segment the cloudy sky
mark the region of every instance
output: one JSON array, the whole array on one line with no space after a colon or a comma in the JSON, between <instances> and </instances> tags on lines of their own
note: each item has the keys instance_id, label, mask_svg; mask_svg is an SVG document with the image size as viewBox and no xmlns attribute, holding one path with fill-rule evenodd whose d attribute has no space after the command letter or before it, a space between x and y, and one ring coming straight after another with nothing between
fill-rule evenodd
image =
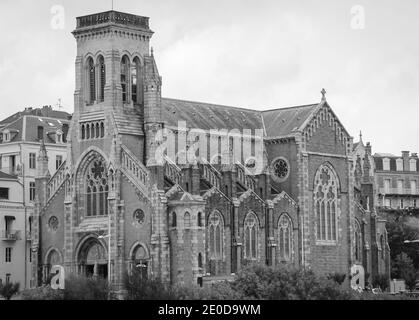
<instances>
[{"instance_id":1,"label":"cloudy sky","mask_svg":"<svg viewBox=\"0 0 419 320\"><path fill-rule=\"evenodd\" d=\"M364 141L372 141L374 152L391 152L397 154L402 150L419 151L419 43L418 39L419 21L419 1L415 0L339 0L258 0L115 0L115 10L151 17L150 24L155 34L152 41L159 69L164 81L163 96L251 108L260 110L306 104L321 101L320 89L326 88L328 101L350 133L358 140L359 130L363 131ZM66 111L73 112L75 41L71 33L75 26L75 17L111 9L111 0L0 0L2 38L0 44L0 119L26 107L38 107L44 105L56 105L60 97ZM53 16L51 9L57 5L63 6L65 18L63 28L52 28Z\"/></svg>"}]
</instances>

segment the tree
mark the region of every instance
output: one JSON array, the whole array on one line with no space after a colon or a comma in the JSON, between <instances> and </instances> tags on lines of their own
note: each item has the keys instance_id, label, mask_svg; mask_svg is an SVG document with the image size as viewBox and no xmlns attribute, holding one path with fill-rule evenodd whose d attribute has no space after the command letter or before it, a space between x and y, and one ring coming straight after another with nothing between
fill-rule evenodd
<instances>
[{"instance_id":1,"label":"tree","mask_svg":"<svg viewBox=\"0 0 419 320\"><path fill-rule=\"evenodd\" d=\"M419 248L417 244L407 244L403 241L410 240L414 240L418 238L419 234L418 230L410 226L407 221L407 216L399 215L396 219L389 221L386 226L388 233L388 241L390 248L391 264L394 264L395 260L397 256L404 252L412 259L415 269L419 271ZM398 278L397 274L392 274L392 278Z\"/></svg>"},{"instance_id":2,"label":"tree","mask_svg":"<svg viewBox=\"0 0 419 320\"><path fill-rule=\"evenodd\" d=\"M10 300L13 296L19 292L20 284L18 283L7 283L4 285L0 285L0 295L4 297L6 300Z\"/></svg>"},{"instance_id":3,"label":"tree","mask_svg":"<svg viewBox=\"0 0 419 320\"><path fill-rule=\"evenodd\" d=\"M403 252L397 256L392 266L392 274L396 276L396 278L401 278L405 280L406 285L409 289L410 290L414 290L416 284L416 280L417 274L413 264L413 263L412 259L405 253Z\"/></svg>"}]
</instances>

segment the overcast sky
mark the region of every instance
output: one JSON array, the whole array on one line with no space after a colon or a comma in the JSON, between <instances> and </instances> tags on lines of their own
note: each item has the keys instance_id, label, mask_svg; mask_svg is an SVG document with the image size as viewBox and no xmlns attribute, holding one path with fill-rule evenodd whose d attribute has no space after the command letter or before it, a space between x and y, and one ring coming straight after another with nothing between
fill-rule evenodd
<instances>
[{"instance_id":1,"label":"overcast sky","mask_svg":"<svg viewBox=\"0 0 419 320\"><path fill-rule=\"evenodd\" d=\"M150 17L150 24L155 34L152 40L159 71L163 78L163 96L251 108L261 110L313 103L321 100L320 89L326 88L328 101L348 131L358 140L359 130L363 132L364 142L371 141L374 152L389 152L400 154L401 150L419 151L419 18L419 0L365 0L361 1L335 0L258 0L114 0L116 10ZM26 107L39 107L43 105L55 105L60 97L66 111L73 112L75 41L71 34L77 16L110 10L112 0L38 0L0 0L2 35L0 45L0 119ZM54 5L61 5L65 11L65 23L62 29L51 28L53 16L51 10Z\"/></svg>"}]
</instances>

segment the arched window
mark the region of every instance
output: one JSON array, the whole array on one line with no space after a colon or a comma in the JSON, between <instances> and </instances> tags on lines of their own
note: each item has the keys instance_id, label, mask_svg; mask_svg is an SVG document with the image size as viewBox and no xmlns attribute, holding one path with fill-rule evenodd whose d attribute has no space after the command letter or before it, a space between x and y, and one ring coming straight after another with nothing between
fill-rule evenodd
<instances>
[{"instance_id":1,"label":"arched window","mask_svg":"<svg viewBox=\"0 0 419 320\"><path fill-rule=\"evenodd\" d=\"M198 226L199 227L203 227L202 218L202 213L200 212L199 211L197 220Z\"/></svg>"},{"instance_id":2,"label":"arched window","mask_svg":"<svg viewBox=\"0 0 419 320\"><path fill-rule=\"evenodd\" d=\"M314 205L316 217L316 232L317 240L324 241L337 241L337 231L338 233L337 224L338 194L338 180L333 170L327 165L322 165L317 172L315 177L314 200Z\"/></svg>"},{"instance_id":3,"label":"arched window","mask_svg":"<svg viewBox=\"0 0 419 320\"><path fill-rule=\"evenodd\" d=\"M362 234L360 225L358 221L359 220L355 220L355 230L354 234L355 242L355 260L358 262L362 262L362 246L363 248L362 241Z\"/></svg>"},{"instance_id":4,"label":"arched window","mask_svg":"<svg viewBox=\"0 0 419 320\"><path fill-rule=\"evenodd\" d=\"M257 250L258 240L257 242L258 234L258 220L256 216L253 212L252 212L247 215L247 216L244 222L244 230L245 258L247 259L256 260L257 258Z\"/></svg>"},{"instance_id":5,"label":"arched window","mask_svg":"<svg viewBox=\"0 0 419 320\"><path fill-rule=\"evenodd\" d=\"M127 56L123 56L122 60L121 61L121 79L122 95L122 99L123 103L129 103L128 98L129 78L129 60Z\"/></svg>"},{"instance_id":6,"label":"arched window","mask_svg":"<svg viewBox=\"0 0 419 320\"><path fill-rule=\"evenodd\" d=\"M202 255L200 252L198 255L198 268L203 268L203 262Z\"/></svg>"},{"instance_id":7,"label":"arched window","mask_svg":"<svg viewBox=\"0 0 419 320\"><path fill-rule=\"evenodd\" d=\"M148 277L148 266L150 258L147 249L141 245L138 245L135 249L132 254L131 261L131 271L136 270L142 279L147 279Z\"/></svg>"},{"instance_id":8,"label":"arched window","mask_svg":"<svg viewBox=\"0 0 419 320\"><path fill-rule=\"evenodd\" d=\"M214 211L209 217L208 226L208 237L210 257L211 260L222 260L222 253L223 235L224 229L222 216L218 211Z\"/></svg>"},{"instance_id":9,"label":"arched window","mask_svg":"<svg viewBox=\"0 0 419 320\"><path fill-rule=\"evenodd\" d=\"M108 184L108 179L103 159L99 159L91 162L87 170L86 175L86 206L87 216L91 217L98 216L104 216L108 214L108 193L109 189Z\"/></svg>"},{"instance_id":10,"label":"arched window","mask_svg":"<svg viewBox=\"0 0 419 320\"><path fill-rule=\"evenodd\" d=\"M191 226L191 217L189 212L186 212L184 216L184 228L190 228Z\"/></svg>"},{"instance_id":11,"label":"arched window","mask_svg":"<svg viewBox=\"0 0 419 320\"><path fill-rule=\"evenodd\" d=\"M96 70L94 62L92 57L89 57L87 61L88 82L88 87L89 91L88 98L88 102L89 104L93 104L96 99Z\"/></svg>"},{"instance_id":12,"label":"arched window","mask_svg":"<svg viewBox=\"0 0 419 320\"><path fill-rule=\"evenodd\" d=\"M172 226L173 228L177 227L177 216L175 212L173 212L172 215Z\"/></svg>"},{"instance_id":13,"label":"arched window","mask_svg":"<svg viewBox=\"0 0 419 320\"><path fill-rule=\"evenodd\" d=\"M291 220L287 214L283 214L279 220L278 225L278 238L279 254L281 261L290 261L292 257L292 242L293 236L292 224Z\"/></svg>"},{"instance_id":14,"label":"arched window","mask_svg":"<svg viewBox=\"0 0 419 320\"><path fill-rule=\"evenodd\" d=\"M105 61L103 57L104 56L99 56L98 61L99 69L100 73L99 75L100 79L99 84L99 102L103 102L104 100L104 92L106 81L106 72Z\"/></svg>"},{"instance_id":15,"label":"arched window","mask_svg":"<svg viewBox=\"0 0 419 320\"><path fill-rule=\"evenodd\" d=\"M140 61L138 57L136 57L133 62L132 66L131 67L131 90L132 100L134 104L140 104L142 103L143 91L141 65Z\"/></svg>"}]
</instances>

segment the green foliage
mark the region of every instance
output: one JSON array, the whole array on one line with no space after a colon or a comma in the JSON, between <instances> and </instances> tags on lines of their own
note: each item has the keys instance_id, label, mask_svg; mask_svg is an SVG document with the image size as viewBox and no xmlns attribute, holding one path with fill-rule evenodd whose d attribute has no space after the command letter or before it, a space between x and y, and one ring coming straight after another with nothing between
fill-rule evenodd
<instances>
[{"instance_id":1,"label":"green foliage","mask_svg":"<svg viewBox=\"0 0 419 320\"><path fill-rule=\"evenodd\" d=\"M112 293L109 287L107 279L89 277L85 277L77 275L69 275L65 281L64 300L103 300L114 299L115 297Z\"/></svg>"},{"instance_id":2,"label":"green foliage","mask_svg":"<svg viewBox=\"0 0 419 320\"><path fill-rule=\"evenodd\" d=\"M126 274L124 282L127 292L126 299L129 300L177 300L176 291L173 287L168 286L158 279L148 279L143 277L140 271L134 269L131 274Z\"/></svg>"},{"instance_id":3,"label":"green foliage","mask_svg":"<svg viewBox=\"0 0 419 320\"><path fill-rule=\"evenodd\" d=\"M4 285L0 285L0 296L4 297L4 299L9 300L15 295L19 292L20 284L18 283L8 283Z\"/></svg>"},{"instance_id":4,"label":"green foliage","mask_svg":"<svg viewBox=\"0 0 419 320\"><path fill-rule=\"evenodd\" d=\"M311 270L301 270L290 267L286 267L282 266L274 268L263 266L255 266L250 268L245 269L239 273L234 283L232 283L233 288L238 291L241 295L254 299L269 300L346 300L351 298L351 292L344 289L334 281L318 276Z\"/></svg>"},{"instance_id":5,"label":"green foliage","mask_svg":"<svg viewBox=\"0 0 419 320\"><path fill-rule=\"evenodd\" d=\"M388 240L391 251L390 250L391 261L392 265L395 261L397 256L402 253L406 253L412 260L414 266L416 270L419 270L419 250L418 244L407 244L403 241L410 240L414 240L418 238L419 234L418 230L412 227L407 224L405 216L398 216L396 219L387 223L386 226L388 233ZM399 278L401 275L392 272L391 278Z\"/></svg>"},{"instance_id":6,"label":"green foliage","mask_svg":"<svg viewBox=\"0 0 419 320\"><path fill-rule=\"evenodd\" d=\"M389 277L383 274L379 274L381 275L375 275L372 280L372 284L374 288L381 288L382 291L386 291L389 286Z\"/></svg>"},{"instance_id":7,"label":"green foliage","mask_svg":"<svg viewBox=\"0 0 419 320\"><path fill-rule=\"evenodd\" d=\"M54 290L49 286L45 286L37 288L26 290L21 292L20 296L22 300L64 300L64 292L61 290Z\"/></svg>"},{"instance_id":8,"label":"green foliage","mask_svg":"<svg viewBox=\"0 0 419 320\"><path fill-rule=\"evenodd\" d=\"M407 287L411 291L415 289L416 281L417 277L417 273L414 267L412 259L405 253L403 251L401 254L397 255L393 263L392 268L392 273L398 278L404 279Z\"/></svg>"},{"instance_id":9,"label":"green foliage","mask_svg":"<svg viewBox=\"0 0 419 320\"><path fill-rule=\"evenodd\" d=\"M342 285L344 282L346 278L346 274L342 273L332 273L327 276L327 277L330 281L331 280L335 281L338 285Z\"/></svg>"}]
</instances>

